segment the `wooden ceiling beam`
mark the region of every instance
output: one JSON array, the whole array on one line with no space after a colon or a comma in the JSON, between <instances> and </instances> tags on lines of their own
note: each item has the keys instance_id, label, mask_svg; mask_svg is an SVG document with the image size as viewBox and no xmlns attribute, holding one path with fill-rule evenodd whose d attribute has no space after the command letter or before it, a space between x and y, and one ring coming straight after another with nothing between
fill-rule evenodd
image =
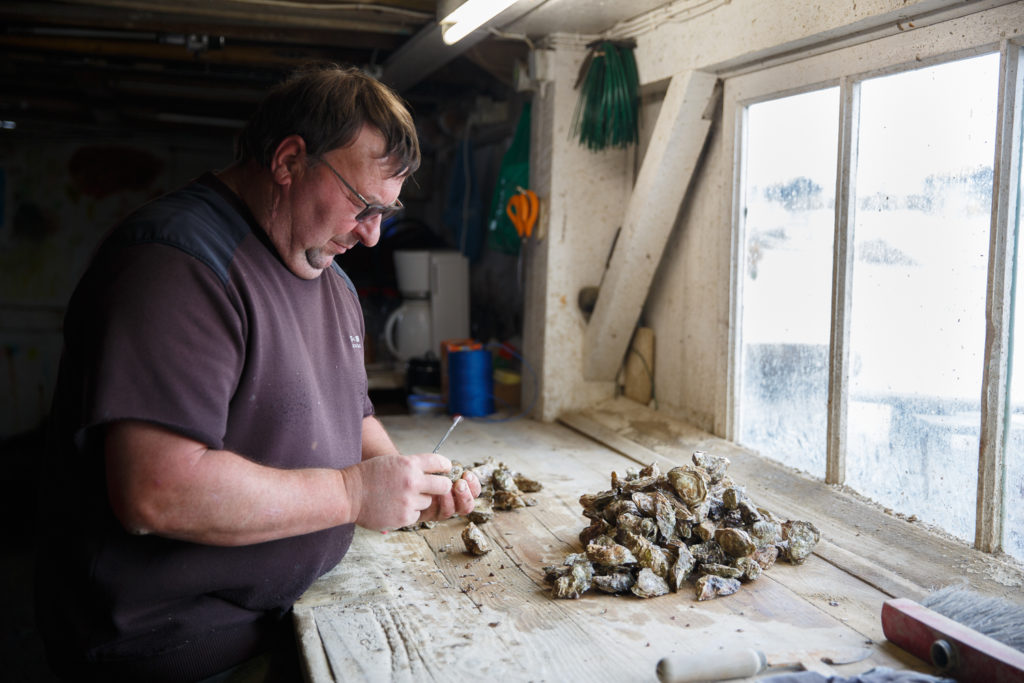
<instances>
[{"instance_id":1,"label":"wooden ceiling beam","mask_svg":"<svg viewBox=\"0 0 1024 683\"><path fill-rule=\"evenodd\" d=\"M169 16L177 20L219 20L233 24L256 25L264 24L290 28L313 28L359 32L359 31L406 36L412 35L423 25L434 20L433 12L428 13L412 10L407 14L378 10L349 10L325 11L321 6L330 3L317 3L315 9L304 7L299 2L293 8L282 5L228 0L178 0L174 3L168 3L163 0L62 0L62 3L32 2L39 10L60 11L60 4L85 6L98 9L115 9L122 15L126 12L148 13L161 20ZM367 6L375 3L340 3Z\"/></svg>"},{"instance_id":2,"label":"wooden ceiling beam","mask_svg":"<svg viewBox=\"0 0 1024 683\"><path fill-rule=\"evenodd\" d=\"M0 35L0 48L6 48L9 52L13 50L37 51L52 54L67 54L118 59L134 59L138 61L183 62L200 62L209 64L281 67L293 67L309 61L339 59L339 53L335 50L293 46L286 49L279 47L263 47L247 45L229 45L223 48L194 52L181 45L173 45L149 42L39 36Z\"/></svg>"},{"instance_id":3,"label":"wooden ceiling beam","mask_svg":"<svg viewBox=\"0 0 1024 683\"><path fill-rule=\"evenodd\" d=\"M288 28L275 24L266 25L225 22L207 18L185 19L178 16L155 17L148 13L131 14L109 10L83 10L75 8L60 13L40 12L36 3L11 1L0 6L0 18L10 34L44 34L49 29L58 30L67 28L83 30L145 32L160 34L195 34L225 37L228 42L243 41L249 42L319 46L341 45L350 49L396 49L406 37L395 33L386 33L363 31L346 31L333 28L312 27Z\"/></svg>"}]
</instances>

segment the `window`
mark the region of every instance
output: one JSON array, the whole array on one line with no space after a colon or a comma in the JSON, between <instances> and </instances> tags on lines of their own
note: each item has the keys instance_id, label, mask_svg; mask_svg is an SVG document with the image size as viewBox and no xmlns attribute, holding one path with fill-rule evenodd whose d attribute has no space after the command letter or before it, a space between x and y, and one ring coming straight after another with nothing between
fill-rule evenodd
<instances>
[{"instance_id":1,"label":"window","mask_svg":"<svg viewBox=\"0 0 1024 683\"><path fill-rule=\"evenodd\" d=\"M743 254L742 358L742 404L739 441L795 467L825 477L828 371L836 160L839 106L838 88L829 88L752 105L747 110L744 201L745 243Z\"/></svg>"},{"instance_id":2,"label":"window","mask_svg":"<svg viewBox=\"0 0 1024 683\"><path fill-rule=\"evenodd\" d=\"M738 233L734 255L736 291L732 438L760 453L832 483L842 483L903 515L918 517L986 550L1002 549L1024 560L1024 354L1014 362L1015 342L1024 340L1024 286L1002 287L1017 271L1018 187L1000 193L996 185L1000 177L1020 178L1022 128L1017 44L991 34L999 19L970 16L727 79L725 115L738 123L730 141L738 159L733 212ZM1006 144L1005 121L1014 121L1014 145ZM982 477L998 482L994 492L979 484ZM999 347L1007 348L1009 361L999 365ZM990 256L990 245L1009 245ZM1020 6L997 11L1022 14ZM986 362L986 346L998 351Z\"/></svg>"},{"instance_id":3,"label":"window","mask_svg":"<svg viewBox=\"0 0 1024 683\"><path fill-rule=\"evenodd\" d=\"M855 192L854 252L850 341L851 366L847 426L847 484L899 512L916 515L970 541L974 536L985 334L985 309L999 61L997 53L862 81L861 85Z\"/></svg>"}]
</instances>

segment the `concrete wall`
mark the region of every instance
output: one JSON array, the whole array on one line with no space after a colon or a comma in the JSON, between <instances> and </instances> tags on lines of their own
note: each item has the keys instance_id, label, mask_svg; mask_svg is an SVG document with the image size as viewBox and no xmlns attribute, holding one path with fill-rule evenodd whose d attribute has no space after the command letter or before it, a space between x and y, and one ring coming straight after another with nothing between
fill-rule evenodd
<instances>
[{"instance_id":1,"label":"concrete wall","mask_svg":"<svg viewBox=\"0 0 1024 683\"><path fill-rule=\"evenodd\" d=\"M572 89L591 36L558 35L548 38L555 55L553 81L536 94L530 182L545 201L540 230L543 238L531 246L530 283L526 293L524 338L527 361L539 372L540 390L534 416L545 421L588 406L615 393L615 382L585 382L581 369L585 322L575 302L579 288L598 283L634 180L637 157L620 150L590 152L572 139L571 122L579 91ZM732 149L721 149L721 120L714 121L704 155L660 262L641 319L655 330L655 376L658 407L718 435L726 436L729 410L729 374L732 226L730 217ZM643 116L642 137L651 135L660 93L671 76L696 69L724 77L746 70L878 36L910 31L949 16L977 11L1006 2L947 0L818 0L722 0L716 3L700 3L704 11L680 12L670 5L626 26L637 40L636 61L645 95Z\"/></svg>"}]
</instances>

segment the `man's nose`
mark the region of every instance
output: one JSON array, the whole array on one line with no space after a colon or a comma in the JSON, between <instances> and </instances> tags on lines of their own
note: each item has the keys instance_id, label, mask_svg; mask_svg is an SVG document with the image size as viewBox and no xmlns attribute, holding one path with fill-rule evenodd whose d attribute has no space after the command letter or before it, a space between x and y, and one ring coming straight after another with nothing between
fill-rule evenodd
<instances>
[{"instance_id":1,"label":"man's nose","mask_svg":"<svg viewBox=\"0 0 1024 683\"><path fill-rule=\"evenodd\" d=\"M380 234L380 224L381 220L380 216L375 216L365 221L357 223L357 227L354 231L359 240L364 246L369 247L375 246L379 240Z\"/></svg>"}]
</instances>

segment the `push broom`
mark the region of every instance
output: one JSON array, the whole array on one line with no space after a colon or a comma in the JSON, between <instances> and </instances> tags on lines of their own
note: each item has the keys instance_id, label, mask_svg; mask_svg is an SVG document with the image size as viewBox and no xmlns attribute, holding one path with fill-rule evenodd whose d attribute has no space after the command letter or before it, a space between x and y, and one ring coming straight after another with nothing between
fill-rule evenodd
<instances>
[{"instance_id":1,"label":"push broom","mask_svg":"<svg viewBox=\"0 0 1024 683\"><path fill-rule=\"evenodd\" d=\"M919 603L904 598L889 600L883 604L881 616L883 631L889 641L917 657L936 666L943 674L963 683L1024 683L1024 609L997 598L982 596L958 586L950 586L929 595Z\"/></svg>"}]
</instances>

